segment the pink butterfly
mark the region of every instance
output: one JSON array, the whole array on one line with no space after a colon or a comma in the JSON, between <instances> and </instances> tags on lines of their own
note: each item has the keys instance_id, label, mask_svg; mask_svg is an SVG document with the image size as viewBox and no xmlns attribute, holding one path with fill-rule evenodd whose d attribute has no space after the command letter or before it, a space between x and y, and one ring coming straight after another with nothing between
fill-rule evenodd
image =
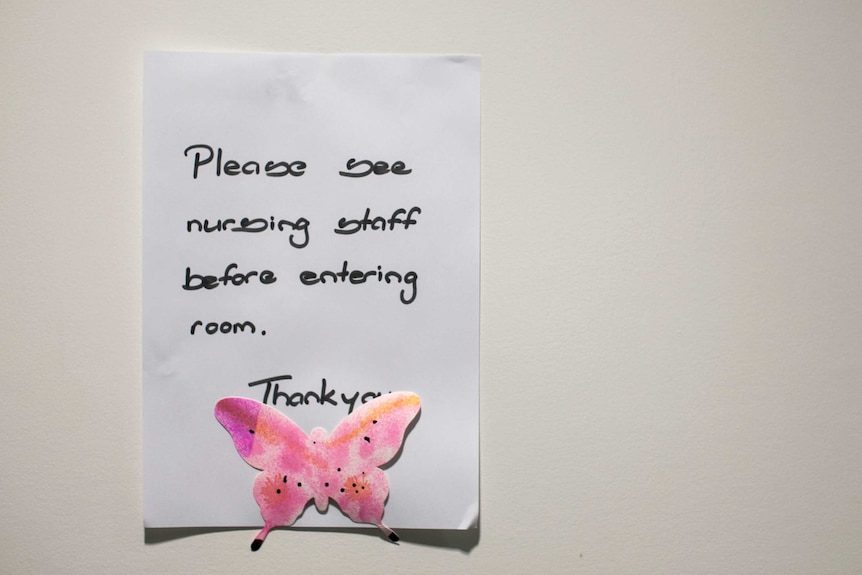
<instances>
[{"instance_id":1,"label":"pink butterfly","mask_svg":"<svg viewBox=\"0 0 862 575\"><path fill-rule=\"evenodd\" d=\"M379 397L359 407L344 419L329 436L323 428L316 428L307 436L300 427L274 408L246 398L230 397L219 400L215 407L215 416L230 434L241 457L252 467L261 470L254 482L253 493L265 525L251 544L252 552L259 549L270 530L279 525L292 525L312 498L319 512L325 512L331 498L353 522L376 524L392 541L399 541L398 535L382 522L384 507L389 491L387 476L379 467L390 461L400 450L407 427L419 412L421 399L413 393L397 392Z\"/></svg>"}]
</instances>

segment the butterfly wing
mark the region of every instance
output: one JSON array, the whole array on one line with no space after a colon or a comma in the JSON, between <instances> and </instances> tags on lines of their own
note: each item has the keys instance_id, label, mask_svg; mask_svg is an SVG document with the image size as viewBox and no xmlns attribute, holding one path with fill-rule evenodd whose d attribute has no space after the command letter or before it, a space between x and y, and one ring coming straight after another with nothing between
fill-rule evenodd
<instances>
[{"instance_id":1,"label":"butterfly wing","mask_svg":"<svg viewBox=\"0 0 862 575\"><path fill-rule=\"evenodd\" d=\"M406 430L420 410L420 398L413 393L398 392L382 396L361 406L341 422L326 441L327 457L330 463L330 473L338 487L331 496L342 511L354 521L374 524L381 528L394 541L398 537L382 523L383 508L389 492L388 478L379 467L390 461L400 450Z\"/></svg>"},{"instance_id":2,"label":"butterfly wing","mask_svg":"<svg viewBox=\"0 0 862 575\"><path fill-rule=\"evenodd\" d=\"M252 550L258 550L271 528L281 525L290 525L300 516L313 495L307 481L303 486L303 478L313 475L308 438L301 428L274 408L246 398L231 397L218 400L215 409L215 416L230 434L240 456L251 466L262 471L255 480L253 492L265 524L252 543Z\"/></svg>"},{"instance_id":3,"label":"butterfly wing","mask_svg":"<svg viewBox=\"0 0 862 575\"><path fill-rule=\"evenodd\" d=\"M405 392L396 392L382 396L362 405L342 421L329 436L328 445L331 449L342 451L349 460L377 467L390 461L400 449L407 428L420 409L420 399L416 394Z\"/></svg>"},{"instance_id":4,"label":"butterfly wing","mask_svg":"<svg viewBox=\"0 0 862 575\"><path fill-rule=\"evenodd\" d=\"M215 417L230 434L240 456L251 466L260 470L271 470L278 469L301 470L307 460L307 437L301 428L276 409L251 399L236 397L227 397L218 401L215 407Z\"/></svg>"}]
</instances>

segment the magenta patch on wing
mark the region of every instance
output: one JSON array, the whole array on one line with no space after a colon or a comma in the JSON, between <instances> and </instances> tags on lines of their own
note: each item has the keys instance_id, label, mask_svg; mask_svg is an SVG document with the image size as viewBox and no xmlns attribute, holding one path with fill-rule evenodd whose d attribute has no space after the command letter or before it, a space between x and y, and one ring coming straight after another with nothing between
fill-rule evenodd
<instances>
[{"instance_id":1,"label":"magenta patch on wing","mask_svg":"<svg viewBox=\"0 0 862 575\"><path fill-rule=\"evenodd\" d=\"M236 449L243 458L247 458L251 453L254 443L258 417L262 404L253 400L242 398L224 398L217 402L215 409L216 418L232 436Z\"/></svg>"}]
</instances>

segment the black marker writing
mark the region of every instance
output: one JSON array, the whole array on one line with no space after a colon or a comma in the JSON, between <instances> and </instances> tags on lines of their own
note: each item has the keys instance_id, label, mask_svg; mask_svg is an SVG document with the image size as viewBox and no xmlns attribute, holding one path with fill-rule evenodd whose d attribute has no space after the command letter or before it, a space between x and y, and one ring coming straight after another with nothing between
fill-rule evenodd
<instances>
[{"instance_id":1,"label":"black marker writing","mask_svg":"<svg viewBox=\"0 0 862 575\"><path fill-rule=\"evenodd\" d=\"M350 414L354 408L358 397L359 399L360 392L355 392L353 396L348 399L346 395L342 393L341 398L343 403L349 405L348 414ZM381 392L367 392L362 395L361 402L363 404L377 397L381 396Z\"/></svg>"},{"instance_id":2,"label":"black marker writing","mask_svg":"<svg viewBox=\"0 0 862 575\"><path fill-rule=\"evenodd\" d=\"M291 233L288 237L289 243L294 247L300 249L308 246L309 236L308 228L310 224L309 220L300 216L295 222L284 219L276 221L274 216L270 216L269 221L265 218L256 218L252 219L245 217L238 221L231 218L213 220L212 224L209 219L200 220L194 219L187 221L187 229L188 233L197 232L209 233L227 231L235 232L258 233L269 231L291 231L300 232L299 239L295 239L295 234Z\"/></svg>"},{"instance_id":3,"label":"black marker writing","mask_svg":"<svg viewBox=\"0 0 862 575\"><path fill-rule=\"evenodd\" d=\"M237 272L232 274L231 271L239 266L235 263L230 263L225 269L224 275L218 277L211 275L206 275L192 274L189 266L186 269L185 283L182 287L186 290L197 290L203 288L208 290L217 288L220 284L226 286L230 284L237 286L248 284L253 277L257 277L259 282L266 285L273 283L278 280L271 270L264 270L260 272L254 271L250 271L245 274Z\"/></svg>"},{"instance_id":4,"label":"black marker writing","mask_svg":"<svg viewBox=\"0 0 862 575\"><path fill-rule=\"evenodd\" d=\"M371 281L390 283L403 283L410 287L411 291L408 297L406 289L400 291L400 299L403 304L410 304L415 300L417 293L417 286L418 274L412 270L404 274L393 271L384 272L379 264L376 270L369 271L353 270L348 270L348 261L344 260L342 270L337 272L328 270L319 272L309 271L304 271L299 274L300 282L304 285L326 284L328 278L334 283L362 284Z\"/></svg>"},{"instance_id":5,"label":"black marker writing","mask_svg":"<svg viewBox=\"0 0 862 575\"><path fill-rule=\"evenodd\" d=\"M255 324L250 321L238 322L232 322L226 321L220 322L210 322L205 325L201 320L197 320L192 325L190 329L190 334L195 336L198 327L203 327L206 334L211 335L219 333L222 334L232 334L243 333L248 329L251 334L257 333ZM260 335L266 335L266 331L262 330Z\"/></svg>"},{"instance_id":6,"label":"black marker writing","mask_svg":"<svg viewBox=\"0 0 862 575\"><path fill-rule=\"evenodd\" d=\"M402 227L406 230L412 225L418 224L414 218L414 214L421 214L421 209L418 207L413 207L408 211L402 208L396 209L388 219L381 216L371 218L371 212L370 208L366 208L364 217L360 219L348 220L342 217L338 223L338 227L333 231L338 234L352 234L369 229L374 230L394 230L396 226Z\"/></svg>"},{"instance_id":7,"label":"black marker writing","mask_svg":"<svg viewBox=\"0 0 862 575\"><path fill-rule=\"evenodd\" d=\"M396 175L406 175L411 173L413 169L407 169L403 161L397 161L392 164L391 169L388 163L383 161L372 162L368 160L357 161L354 157L346 162L346 167L347 171L339 171L340 176L358 178L367 176L373 173L377 175L382 175L390 172ZM354 168L360 167L363 166L367 169L357 172L353 172Z\"/></svg>"},{"instance_id":8,"label":"black marker writing","mask_svg":"<svg viewBox=\"0 0 862 575\"><path fill-rule=\"evenodd\" d=\"M337 406L338 402L334 398L336 393L335 389L327 389L327 380L322 377L320 392L312 391L301 392L303 391L288 392L280 390L280 383L293 379L291 375L285 374L266 378L247 383L249 387L264 385L263 404L279 405L280 398L283 405L292 407L315 404ZM361 393L357 391L350 397L343 393L339 395L343 404L348 406L348 414L352 412ZM365 403L383 395L379 392L370 391L361 394L361 403Z\"/></svg>"},{"instance_id":9,"label":"black marker writing","mask_svg":"<svg viewBox=\"0 0 862 575\"><path fill-rule=\"evenodd\" d=\"M195 144L187 147L184 151L184 156L188 157L190 151L194 150L193 159L193 179L197 179L200 168L211 163L215 157L216 162L215 169L215 176L219 177L223 174L228 176L249 175L261 175L261 166L259 162L253 160L242 163L234 160L223 161L223 150L219 147L215 153L211 146L204 144ZM281 177L290 175L298 177L304 175L304 171L307 165L304 161L281 161L277 162L267 161L264 167L265 175L271 177Z\"/></svg>"}]
</instances>

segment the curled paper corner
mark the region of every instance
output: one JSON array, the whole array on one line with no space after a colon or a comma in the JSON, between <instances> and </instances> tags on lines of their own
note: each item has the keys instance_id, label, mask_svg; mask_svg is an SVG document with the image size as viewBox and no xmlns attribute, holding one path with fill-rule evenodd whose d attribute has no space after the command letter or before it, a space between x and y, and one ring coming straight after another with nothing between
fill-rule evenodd
<instances>
[{"instance_id":1,"label":"curled paper corner","mask_svg":"<svg viewBox=\"0 0 862 575\"><path fill-rule=\"evenodd\" d=\"M313 500L318 512L327 512L330 498L354 522L375 524L392 542L398 542L399 536L381 521L389 491L387 475L379 467L393 459L401 448L407 428L419 412L421 405L420 396L409 392L395 392L377 398L362 405L341 421L329 435L322 427L315 428L308 435L290 419L274 408L251 399L236 397L221 398L215 405L215 417L230 434L237 452L252 467L261 470L254 482L253 493L265 525L250 545L253 552L259 549L270 530L275 527L292 525L303 512L308 502Z\"/></svg>"},{"instance_id":2,"label":"curled paper corner","mask_svg":"<svg viewBox=\"0 0 862 575\"><path fill-rule=\"evenodd\" d=\"M478 528L479 516L479 506L477 501L468 506L460 523L458 529L463 530Z\"/></svg>"}]
</instances>

